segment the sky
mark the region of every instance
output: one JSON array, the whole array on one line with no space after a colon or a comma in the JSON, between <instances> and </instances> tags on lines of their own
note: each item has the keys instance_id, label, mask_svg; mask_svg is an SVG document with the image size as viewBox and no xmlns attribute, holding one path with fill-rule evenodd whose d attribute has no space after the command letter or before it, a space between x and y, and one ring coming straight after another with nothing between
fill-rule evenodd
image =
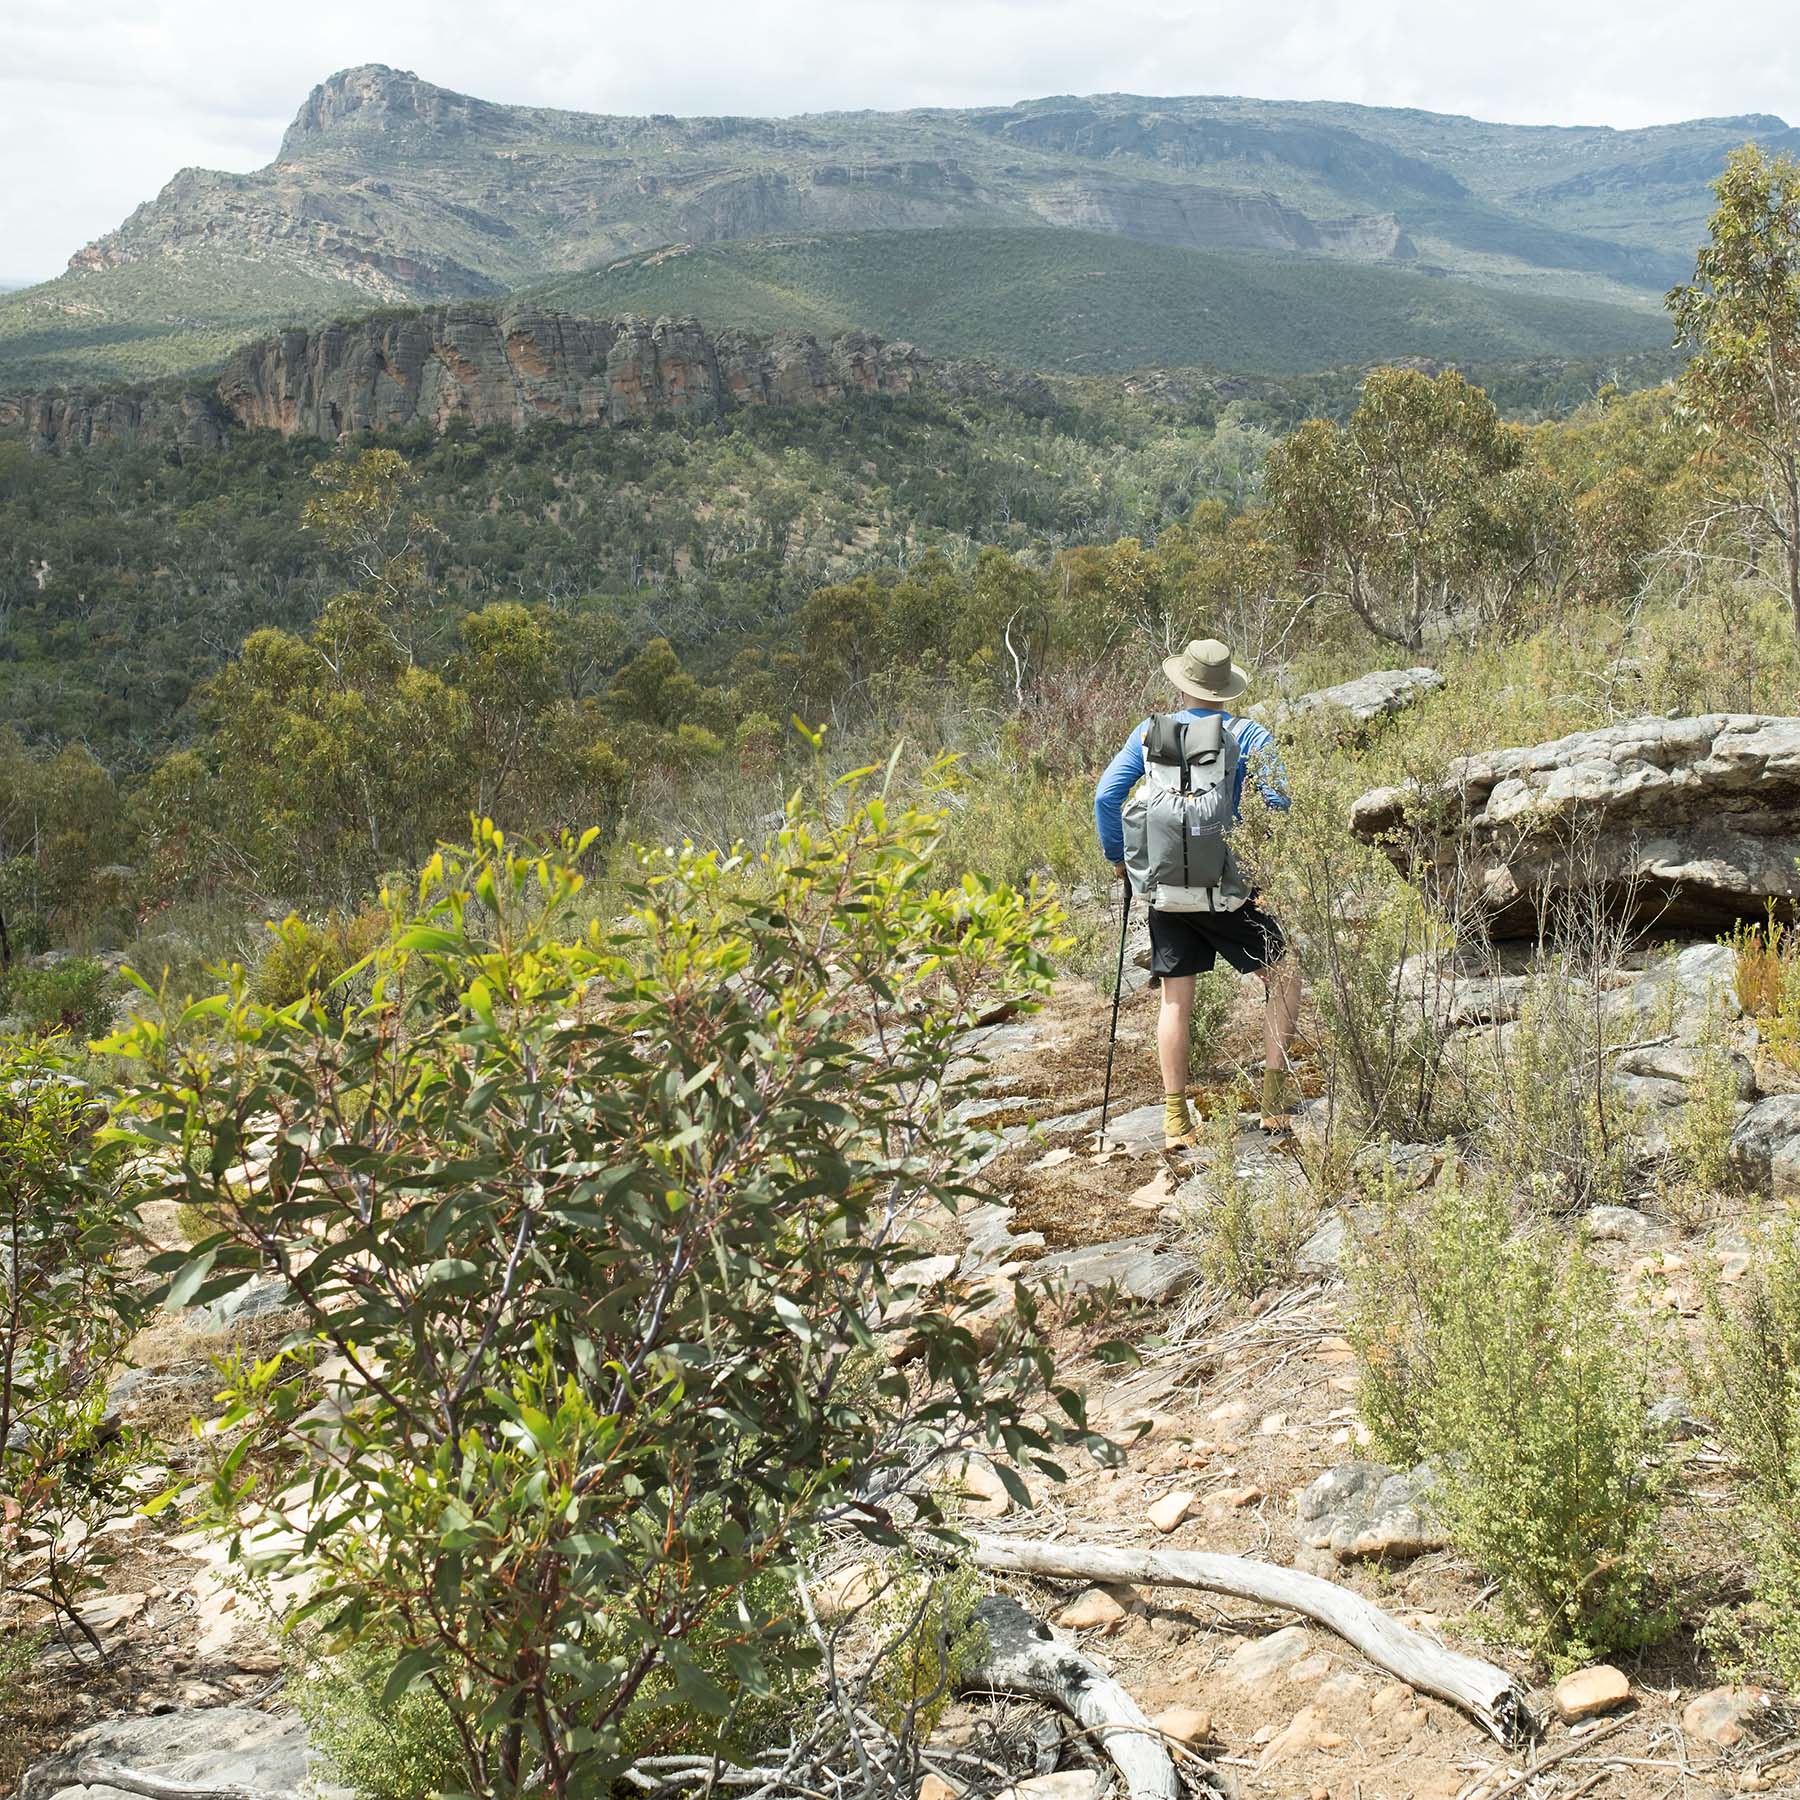
<instances>
[{"instance_id":1,"label":"sky","mask_svg":"<svg viewBox=\"0 0 1800 1800\"><path fill-rule=\"evenodd\" d=\"M1800 43L1791 0L1741 0L1724 14L1697 13L1689 0L1128 0L681 0L649 7L636 0L527 0L305 0L0 0L0 281L49 278L85 243L113 227L184 165L246 171L270 162L286 125L313 84L343 66L380 61L485 99L609 112L776 114L836 108L995 104L1057 93L1228 94L1408 106L1516 122L1632 126L1700 116L1765 112L1800 122Z\"/></svg>"}]
</instances>

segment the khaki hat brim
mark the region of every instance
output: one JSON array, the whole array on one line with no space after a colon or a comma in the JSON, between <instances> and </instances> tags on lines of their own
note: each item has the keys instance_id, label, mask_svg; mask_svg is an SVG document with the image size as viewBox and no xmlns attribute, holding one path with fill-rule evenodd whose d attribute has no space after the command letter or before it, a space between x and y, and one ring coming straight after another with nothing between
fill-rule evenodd
<instances>
[{"instance_id":1,"label":"khaki hat brim","mask_svg":"<svg viewBox=\"0 0 1800 1800\"><path fill-rule=\"evenodd\" d=\"M1163 671L1174 686L1183 693L1193 698L1216 702L1224 702L1241 696L1250 684L1250 677L1242 667L1233 662L1229 679L1222 689L1209 689L1199 686L1185 671L1181 655L1172 655L1162 660Z\"/></svg>"}]
</instances>

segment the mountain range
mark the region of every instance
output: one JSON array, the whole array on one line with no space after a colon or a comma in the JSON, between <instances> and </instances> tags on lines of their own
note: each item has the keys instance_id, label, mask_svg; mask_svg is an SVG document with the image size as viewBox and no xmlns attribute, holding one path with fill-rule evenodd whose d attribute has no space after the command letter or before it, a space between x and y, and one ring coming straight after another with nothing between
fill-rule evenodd
<instances>
[{"instance_id":1,"label":"mountain range","mask_svg":"<svg viewBox=\"0 0 1800 1800\"><path fill-rule=\"evenodd\" d=\"M75 253L65 276L0 300L0 378L14 384L157 375L207 367L257 332L382 308L511 295L639 298L663 310L714 313L732 291L760 288L758 319L711 319L713 324L803 326L811 316L916 336L927 349L1021 354L1041 366L1080 367L1079 296L1155 284L1170 329L1133 328L1131 354L1144 362L1271 368L1319 367L1339 354L1455 353L1460 319L1473 319L1479 355L1509 344L1522 356L1637 349L1663 338L1659 294L1689 272L1711 203L1708 184L1737 143L1800 148L1800 132L1769 114L1698 120L1640 130L1502 125L1419 111L1220 97L1060 96L989 108L829 113L781 119L626 117L497 104L376 64L336 73L307 96L269 167L244 175L187 168L115 230ZM861 295L903 263L928 324L955 310L972 318L1010 270L1012 306L1032 314L1026 330L932 340L905 317L868 317ZM1245 293L1270 278L1296 301L1259 332L1209 335L1206 315L1237 272ZM1433 283L1452 322L1431 345L1377 342L1358 320L1417 316ZM1010 234L991 259L976 232ZM769 296L785 289L800 296L784 317Z\"/></svg>"}]
</instances>

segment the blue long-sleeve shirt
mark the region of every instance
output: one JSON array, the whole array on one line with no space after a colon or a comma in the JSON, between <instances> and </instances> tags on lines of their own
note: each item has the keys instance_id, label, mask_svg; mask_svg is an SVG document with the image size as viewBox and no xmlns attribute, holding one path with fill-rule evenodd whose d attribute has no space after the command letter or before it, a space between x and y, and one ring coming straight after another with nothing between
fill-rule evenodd
<instances>
[{"instance_id":1,"label":"blue long-sleeve shirt","mask_svg":"<svg viewBox=\"0 0 1800 1800\"><path fill-rule=\"evenodd\" d=\"M1144 772L1143 743L1150 722L1148 718L1132 731L1124 747L1116 754L1097 784L1094 803L1096 823L1102 849L1108 861L1116 864L1124 860L1122 805ZM1241 813L1243 791L1253 760L1259 792L1268 805L1279 810L1287 809L1286 776L1272 732L1256 721L1229 715L1226 729L1236 738L1238 747L1233 814ZM1196 706L1181 710L1174 716L1190 722L1223 710L1215 707Z\"/></svg>"}]
</instances>

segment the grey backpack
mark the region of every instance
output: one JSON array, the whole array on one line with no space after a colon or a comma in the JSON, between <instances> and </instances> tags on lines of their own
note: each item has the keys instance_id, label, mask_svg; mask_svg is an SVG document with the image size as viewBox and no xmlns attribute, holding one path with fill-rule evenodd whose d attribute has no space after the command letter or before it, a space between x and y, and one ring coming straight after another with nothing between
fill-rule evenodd
<instances>
[{"instance_id":1,"label":"grey backpack","mask_svg":"<svg viewBox=\"0 0 1800 1800\"><path fill-rule=\"evenodd\" d=\"M1208 714L1192 721L1162 714L1151 719L1143 742L1144 776L1122 808L1127 871L1133 890L1160 912L1220 912L1236 910L1247 902L1251 893L1227 841L1234 823L1239 747L1222 714Z\"/></svg>"}]
</instances>

